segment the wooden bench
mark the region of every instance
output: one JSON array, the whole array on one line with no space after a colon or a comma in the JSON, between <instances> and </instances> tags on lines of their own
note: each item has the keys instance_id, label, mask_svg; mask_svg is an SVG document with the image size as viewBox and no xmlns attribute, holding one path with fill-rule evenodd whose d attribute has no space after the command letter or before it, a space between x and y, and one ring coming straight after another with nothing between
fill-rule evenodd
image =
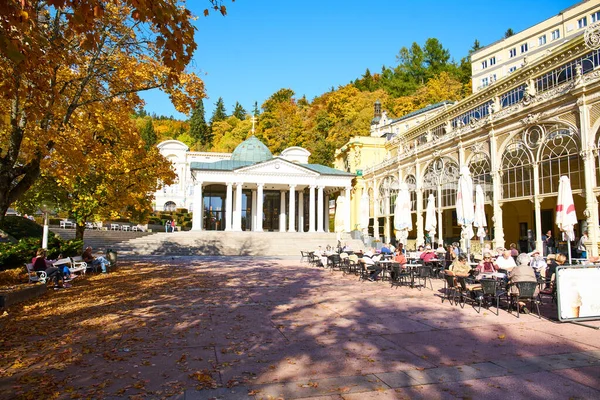
<instances>
[{"instance_id":1,"label":"wooden bench","mask_svg":"<svg viewBox=\"0 0 600 400\"><path fill-rule=\"evenodd\" d=\"M69 228L76 228L76 224L74 222L66 220L62 220L64 221L60 221L60 228L66 229Z\"/></svg>"}]
</instances>

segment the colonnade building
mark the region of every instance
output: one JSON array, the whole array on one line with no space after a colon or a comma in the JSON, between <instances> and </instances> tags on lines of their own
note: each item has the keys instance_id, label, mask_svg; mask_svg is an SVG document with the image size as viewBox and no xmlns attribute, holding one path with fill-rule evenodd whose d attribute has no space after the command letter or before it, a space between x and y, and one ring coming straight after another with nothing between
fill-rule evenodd
<instances>
[{"instance_id":1,"label":"colonnade building","mask_svg":"<svg viewBox=\"0 0 600 400\"><path fill-rule=\"evenodd\" d=\"M232 153L191 152L184 143L174 140L162 142L158 146L162 154L171 161L178 177L174 184L163 188L155 194L155 209L172 210L183 207L193 212L192 230L200 230L304 232L329 232L329 196L341 196L350 197L351 184L354 174L317 164L308 163L310 152L300 147L288 147L278 156L274 156L258 138L252 136L238 145ZM344 211L345 231L350 232L350 210L347 206Z\"/></svg>"},{"instance_id":2,"label":"colonnade building","mask_svg":"<svg viewBox=\"0 0 600 400\"><path fill-rule=\"evenodd\" d=\"M559 178L564 174L570 178L579 225L575 226L578 237L584 230L589 232L588 254L598 255L599 221L598 197L600 193L600 43L596 42L598 35L598 24L594 24L549 49L544 55L480 89L468 97L454 104L437 104L398 119L389 119L376 103L370 137L355 136L336 153L336 166L357 176L353 183L351 207L352 225L360 221L360 197L368 192L370 204L369 226L365 227L373 237L387 241L394 237L393 210L400 183L405 182L409 187L412 203L413 231L409 232L410 245L425 243L424 214L429 194L433 194L436 201L438 220L436 236L448 243L460 238L460 228L456 222L455 203L460 166L468 166L475 185L481 185L485 194L488 237L495 247L504 247L511 243L517 244L523 252L534 246L541 250L543 234L550 230L558 237L559 232L555 224L555 211ZM591 2L597 9L587 9L586 13L598 12L598 2Z\"/></svg>"}]
</instances>

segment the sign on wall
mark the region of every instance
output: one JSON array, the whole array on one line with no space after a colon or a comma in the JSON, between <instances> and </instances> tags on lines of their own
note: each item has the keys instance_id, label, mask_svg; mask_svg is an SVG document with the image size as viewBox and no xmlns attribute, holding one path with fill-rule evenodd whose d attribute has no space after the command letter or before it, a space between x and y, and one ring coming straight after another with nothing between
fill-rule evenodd
<instances>
[{"instance_id":1,"label":"sign on wall","mask_svg":"<svg viewBox=\"0 0 600 400\"><path fill-rule=\"evenodd\" d=\"M558 267L556 274L559 321L566 321L600 319L600 285L600 267L596 266L571 266L567 267Z\"/></svg>"}]
</instances>

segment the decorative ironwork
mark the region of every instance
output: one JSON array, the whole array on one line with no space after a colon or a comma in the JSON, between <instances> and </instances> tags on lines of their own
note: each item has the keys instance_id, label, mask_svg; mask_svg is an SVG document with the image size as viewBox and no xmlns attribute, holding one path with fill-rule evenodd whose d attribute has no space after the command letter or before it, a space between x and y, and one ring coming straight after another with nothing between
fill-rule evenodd
<instances>
[{"instance_id":1,"label":"decorative ironwork","mask_svg":"<svg viewBox=\"0 0 600 400\"><path fill-rule=\"evenodd\" d=\"M433 160L426 168L423 180L423 188L426 193L430 190L437 191L438 186L440 186L442 191L442 196L438 204L443 208L452 207L455 205L456 197L456 191L459 175L459 167L457 162L447 157L441 157ZM425 203L423 207L427 207Z\"/></svg>"},{"instance_id":2,"label":"decorative ironwork","mask_svg":"<svg viewBox=\"0 0 600 400\"><path fill-rule=\"evenodd\" d=\"M527 146L519 139L514 139L506 148L502 158L500 175L502 180L502 198L506 199L533 195L532 164L533 157Z\"/></svg>"},{"instance_id":3,"label":"decorative ironwork","mask_svg":"<svg viewBox=\"0 0 600 400\"><path fill-rule=\"evenodd\" d=\"M471 158L469 164L469 169L472 177L474 189L479 184L483 189L486 201L491 201L493 196L493 190L491 170L491 162L489 156L483 152L476 152Z\"/></svg>"},{"instance_id":4,"label":"decorative ironwork","mask_svg":"<svg viewBox=\"0 0 600 400\"><path fill-rule=\"evenodd\" d=\"M572 190L582 189L582 176L583 170L581 160L579 156L579 139L571 130L565 129L559 129L549 133L545 138L543 146L540 153L540 193L544 194L557 193L560 176L565 175L569 176Z\"/></svg>"},{"instance_id":5,"label":"decorative ironwork","mask_svg":"<svg viewBox=\"0 0 600 400\"><path fill-rule=\"evenodd\" d=\"M399 183L397 178L393 176L386 176L382 181L379 188L379 215L382 216L388 215L393 213L393 209L395 202L399 189ZM387 205L389 205L389 209L387 209Z\"/></svg>"},{"instance_id":6,"label":"decorative ironwork","mask_svg":"<svg viewBox=\"0 0 600 400\"><path fill-rule=\"evenodd\" d=\"M416 212L416 208L417 194L416 192L417 188L416 179L414 175L408 175L405 179L405 183L407 184L410 195L411 203L411 208L412 212Z\"/></svg>"},{"instance_id":7,"label":"decorative ironwork","mask_svg":"<svg viewBox=\"0 0 600 400\"><path fill-rule=\"evenodd\" d=\"M588 26L585 31L584 36L585 44L588 48L593 49L600 49L600 22L596 22Z\"/></svg>"}]
</instances>

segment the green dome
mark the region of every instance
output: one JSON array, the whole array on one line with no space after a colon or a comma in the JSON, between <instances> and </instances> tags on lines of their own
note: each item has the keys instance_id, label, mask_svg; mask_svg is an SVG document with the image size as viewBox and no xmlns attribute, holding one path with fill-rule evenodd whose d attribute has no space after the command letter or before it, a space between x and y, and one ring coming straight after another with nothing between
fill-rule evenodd
<instances>
[{"instance_id":1,"label":"green dome","mask_svg":"<svg viewBox=\"0 0 600 400\"><path fill-rule=\"evenodd\" d=\"M238 145L232 153L231 160L238 161L248 161L257 163L269 160L273 158L272 154L268 148L257 138L254 135L249 138L243 142Z\"/></svg>"}]
</instances>

